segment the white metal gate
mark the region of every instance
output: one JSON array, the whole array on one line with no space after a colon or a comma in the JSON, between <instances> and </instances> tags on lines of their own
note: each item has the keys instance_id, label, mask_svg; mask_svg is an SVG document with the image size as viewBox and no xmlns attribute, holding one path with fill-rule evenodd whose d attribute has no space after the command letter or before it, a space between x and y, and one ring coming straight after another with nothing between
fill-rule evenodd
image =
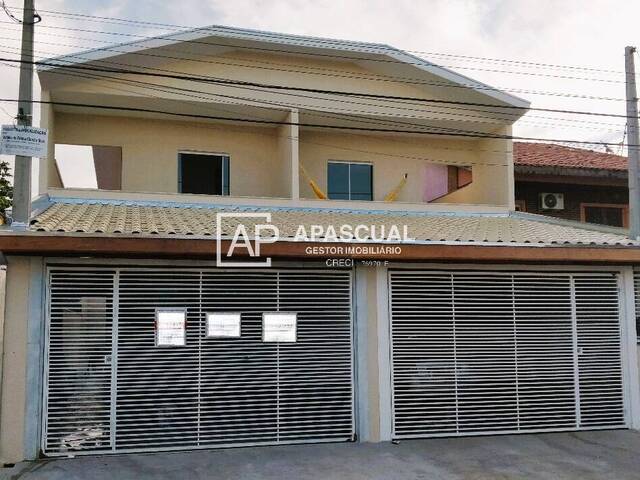
<instances>
[{"instance_id":1,"label":"white metal gate","mask_svg":"<svg viewBox=\"0 0 640 480\"><path fill-rule=\"evenodd\" d=\"M614 273L570 273L431 271L398 270L389 272L392 351L393 431L394 438L608 428L626 427L624 403L618 278Z\"/></svg>"},{"instance_id":2,"label":"white metal gate","mask_svg":"<svg viewBox=\"0 0 640 480\"><path fill-rule=\"evenodd\" d=\"M277 269L228 271L216 269L168 268L56 268L49 269L43 448L46 455L203 448L230 445L336 441L352 441L354 433L353 396L353 356L350 271ZM156 348L154 331L155 309L165 307L187 309L186 346L177 348ZM262 343L262 312L297 312L297 343ZM206 338L205 312L241 312L241 338Z\"/></svg>"}]
</instances>

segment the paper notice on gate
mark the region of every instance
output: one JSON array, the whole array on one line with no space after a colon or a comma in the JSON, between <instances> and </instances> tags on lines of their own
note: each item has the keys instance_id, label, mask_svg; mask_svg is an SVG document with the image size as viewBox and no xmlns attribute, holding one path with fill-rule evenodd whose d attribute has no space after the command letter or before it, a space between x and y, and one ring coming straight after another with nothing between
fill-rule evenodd
<instances>
[{"instance_id":1,"label":"paper notice on gate","mask_svg":"<svg viewBox=\"0 0 640 480\"><path fill-rule=\"evenodd\" d=\"M278 312L276 313L263 313L263 342L272 342L293 343L297 341L297 313L288 313Z\"/></svg>"},{"instance_id":2,"label":"paper notice on gate","mask_svg":"<svg viewBox=\"0 0 640 480\"><path fill-rule=\"evenodd\" d=\"M156 346L186 346L186 310L156 310Z\"/></svg>"},{"instance_id":3,"label":"paper notice on gate","mask_svg":"<svg viewBox=\"0 0 640 480\"><path fill-rule=\"evenodd\" d=\"M206 314L207 322L207 337L214 338L220 338L224 337L233 338L241 337L241 313L214 313L210 312Z\"/></svg>"}]
</instances>

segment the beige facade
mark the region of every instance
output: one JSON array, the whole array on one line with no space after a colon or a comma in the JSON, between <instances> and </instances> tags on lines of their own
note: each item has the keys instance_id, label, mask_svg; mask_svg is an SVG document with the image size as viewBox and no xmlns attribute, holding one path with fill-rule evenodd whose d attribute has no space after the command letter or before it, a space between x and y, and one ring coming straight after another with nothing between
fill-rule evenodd
<instances>
[{"instance_id":1,"label":"beige facade","mask_svg":"<svg viewBox=\"0 0 640 480\"><path fill-rule=\"evenodd\" d=\"M132 192L178 193L178 153L184 152L218 153L230 156L230 196L235 197L274 198L297 198L312 199L316 197L305 178L297 173L299 164L306 168L311 178L326 192L327 188L327 166L329 161L365 162L373 165L373 193L375 201L383 201L385 196L394 189L405 173L409 178L396 199L402 203L421 204L426 164L472 167L473 183L437 200L441 203L508 206L512 197L513 168L509 142L505 140L458 140L405 135L393 136L336 133L288 126L259 128L247 126L189 122L160 119L128 118L100 115L73 115L69 113L55 113L49 121L54 123L53 136L55 143L79 145L117 146L122 148L122 190ZM61 186L52 175L46 187ZM499 133L510 132L505 126Z\"/></svg>"},{"instance_id":2,"label":"beige facade","mask_svg":"<svg viewBox=\"0 0 640 480\"><path fill-rule=\"evenodd\" d=\"M122 191L135 192L178 193L178 153L185 150L230 155L230 197L305 199L317 198L298 169L301 164L323 191L327 192L327 163L331 160L373 163L373 201L381 201L408 174L407 182L396 198L397 203L423 204L426 165L433 164L472 168L474 182L435 201L441 203L513 207L513 173L511 140L445 135L445 131L469 132L498 137L511 134L511 124L525 110L505 113L488 90L478 91L448 82L419 70L410 62L364 58L362 54L349 56L250 51L247 47L211 48L186 54L180 44L153 51L153 72L168 72L169 77L120 74L106 78L77 78L40 72L44 100L110 106L112 110L44 104L42 108L42 123L50 132L49 156L40 163L40 193L62 185L54 161L54 144L117 146L122 148ZM285 85L293 90L272 90L258 87L187 81L187 77L199 78L204 76L254 84ZM151 58L119 54L118 64L144 68ZM484 102L497 107L470 109L459 102ZM358 92L376 97L341 96L324 92ZM143 109L139 112L119 111L118 107ZM396 101L392 98L412 98L416 101ZM182 74L179 78L171 77L173 71ZM178 116L157 112L180 112ZM396 131L391 133L374 131L379 129ZM222 121L221 117L243 121Z\"/></svg>"},{"instance_id":3,"label":"beige facade","mask_svg":"<svg viewBox=\"0 0 640 480\"><path fill-rule=\"evenodd\" d=\"M28 376L27 370L28 354L28 321L32 304L41 297L41 292L32 290L32 275L41 263L41 259L28 257L7 257L7 270L11 273L7 275L6 290L6 301L4 309L4 331L2 349L2 381L0 387L1 396L0 413L0 463L11 463L23 460L27 456L24 447Z\"/></svg>"}]
</instances>

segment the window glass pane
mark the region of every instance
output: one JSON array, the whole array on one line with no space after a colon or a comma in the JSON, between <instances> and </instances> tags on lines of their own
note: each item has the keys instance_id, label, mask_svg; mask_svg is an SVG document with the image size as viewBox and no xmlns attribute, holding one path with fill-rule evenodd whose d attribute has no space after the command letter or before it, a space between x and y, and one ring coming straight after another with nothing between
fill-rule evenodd
<instances>
[{"instance_id":1,"label":"window glass pane","mask_svg":"<svg viewBox=\"0 0 640 480\"><path fill-rule=\"evenodd\" d=\"M228 181L226 189L227 193L223 193L223 162L226 157L218 155L184 154L180 154L180 193L186 193L216 195L228 194Z\"/></svg>"},{"instance_id":2,"label":"window glass pane","mask_svg":"<svg viewBox=\"0 0 640 480\"><path fill-rule=\"evenodd\" d=\"M619 227L623 227L623 208L609 207L587 206L585 209L585 221L589 223L593 223L606 225Z\"/></svg>"},{"instance_id":3,"label":"window glass pane","mask_svg":"<svg viewBox=\"0 0 640 480\"><path fill-rule=\"evenodd\" d=\"M328 197L331 199L342 199L349 200L349 164L345 163L336 163L330 162L328 165L328 173L327 177L328 189Z\"/></svg>"},{"instance_id":4,"label":"window glass pane","mask_svg":"<svg viewBox=\"0 0 640 480\"><path fill-rule=\"evenodd\" d=\"M350 198L353 200L372 200L372 166L365 164L350 164L350 176L351 180L350 189L351 187Z\"/></svg>"},{"instance_id":5,"label":"window glass pane","mask_svg":"<svg viewBox=\"0 0 640 480\"><path fill-rule=\"evenodd\" d=\"M224 175L223 180L223 195L230 195L229 181L230 177L230 172L229 157L225 156L224 158L223 156L223 171Z\"/></svg>"}]
</instances>

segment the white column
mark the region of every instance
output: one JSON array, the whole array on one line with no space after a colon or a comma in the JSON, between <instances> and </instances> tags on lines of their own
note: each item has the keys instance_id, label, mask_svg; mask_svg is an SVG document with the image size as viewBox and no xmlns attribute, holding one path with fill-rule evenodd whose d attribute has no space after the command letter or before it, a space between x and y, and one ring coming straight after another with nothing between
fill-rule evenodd
<instances>
[{"instance_id":1,"label":"white column","mask_svg":"<svg viewBox=\"0 0 640 480\"><path fill-rule=\"evenodd\" d=\"M289 122L296 125L290 125L290 169L291 175L290 179L291 183L290 185L291 199L296 200L300 199L299 177L300 177L299 170L299 113L297 109L292 109L289 115Z\"/></svg>"},{"instance_id":2,"label":"white column","mask_svg":"<svg viewBox=\"0 0 640 480\"><path fill-rule=\"evenodd\" d=\"M625 400L627 415L627 421L630 428L640 430L640 380L639 376L637 342L635 293L634 282L633 267L629 266L622 269L621 274L622 334L622 347L624 379L626 396L625 394Z\"/></svg>"},{"instance_id":3,"label":"white column","mask_svg":"<svg viewBox=\"0 0 640 480\"><path fill-rule=\"evenodd\" d=\"M389 297L388 272L387 268L379 267L376 270L376 303L377 307L378 365L379 395L379 416L380 426L379 441L390 441L392 433L392 404L391 381L391 347L390 330Z\"/></svg>"}]
</instances>

